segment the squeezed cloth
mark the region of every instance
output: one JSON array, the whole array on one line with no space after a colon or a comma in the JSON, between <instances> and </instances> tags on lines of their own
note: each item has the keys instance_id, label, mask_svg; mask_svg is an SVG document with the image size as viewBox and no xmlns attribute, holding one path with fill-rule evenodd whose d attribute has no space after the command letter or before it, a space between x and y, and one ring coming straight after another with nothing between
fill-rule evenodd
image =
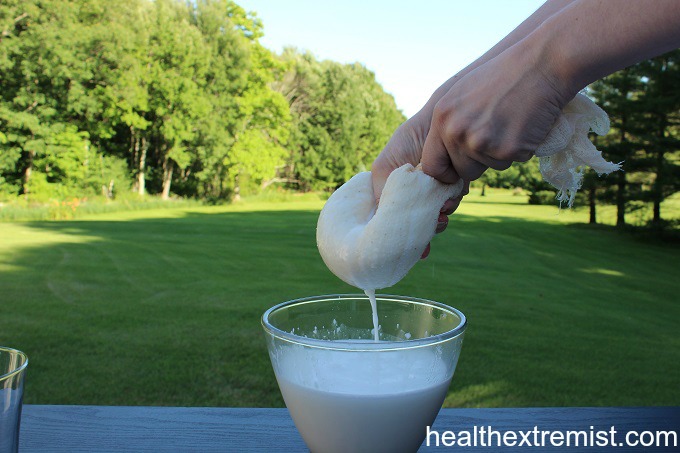
<instances>
[{"instance_id":1,"label":"squeezed cloth","mask_svg":"<svg viewBox=\"0 0 680 453\"><path fill-rule=\"evenodd\" d=\"M620 170L622 164L609 162L603 158L602 154L589 139L588 135L591 131L599 135L606 135L610 128L609 118L605 112L585 95L579 93L564 109L562 113L544 141L534 153L539 159L539 169L544 179L558 190L557 198L561 203L565 201L570 208L573 204L575 196L583 181L584 167L588 166L600 175Z\"/></svg>"},{"instance_id":2,"label":"squeezed cloth","mask_svg":"<svg viewBox=\"0 0 680 453\"><path fill-rule=\"evenodd\" d=\"M376 205L370 172L363 172L356 175L331 195L320 214L317 226L317 245L324 262L335 275L349 284L366 291L385 288L398 283L419 260L423 251L434 235L439 212L446 199L459 196L463 187L463 180L453 185L444 184L427 175L418 167L407 164L389 174L381 196L380 204ZM577 190L582 186L583 166L589 166L602 175L620 169L620 164L608 163L587 136L590 131L603 135L610 129L609 120L605 112L584 95L579 94L566 107L546 139L536 151L541 173L545 180L558 189L558 199L572 205Z\"/></svg>"}]
</instances>

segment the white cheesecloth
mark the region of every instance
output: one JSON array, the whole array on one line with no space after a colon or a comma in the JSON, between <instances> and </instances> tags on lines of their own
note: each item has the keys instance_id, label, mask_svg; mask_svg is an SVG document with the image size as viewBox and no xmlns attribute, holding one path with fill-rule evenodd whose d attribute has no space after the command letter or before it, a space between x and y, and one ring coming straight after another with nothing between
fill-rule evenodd
<instances>
[{"instance_id":1,"label":"white cheesecloth","mask_svg":"<svg viewBox=\"0 0 680 453\"><path fill-rule=\"evenodd\" d=\"M364 290L375 290L392 286L402 279L419 260L422 253L434 235L439 212L446 199L457 197L462 192L463 180L453 185L444 184L423 173L421 169L407 164L391 172L387 180L378 207L375 200L370 172L363 172L356 175L331 195L320 214L317 226L317 244L324 262L335 275L351 285ZM558 189L558 199L571 205L582 182L584 166L589 166L601 174L618 170L621 165L607 162L587 137L590 130L602 136L609 130L609 120L605 112L584 95L578 94L566 107L546 139L536 151L542 176L545 180Z\"/></svg>"},{"instance_id":2,"label":"white cheesecloth","mask_svg":"<svg viewBox=\"0 0 680 453\"><path fill-rule=\"evenodd\" d=\"M579 93L565 108L543 143L538 148L535 153L539 160L539 169L544 179L558 190L557 199L561 202L567 201L568 207L572 206L576 193L581 186L583 178L584 166L589 166L600 175L607 174L620 169L622 165L606 161L588 137L590 131L600 135L606 135L610 128L610 123L607 114L585 95Z\"/></svg>"}]
</instances>

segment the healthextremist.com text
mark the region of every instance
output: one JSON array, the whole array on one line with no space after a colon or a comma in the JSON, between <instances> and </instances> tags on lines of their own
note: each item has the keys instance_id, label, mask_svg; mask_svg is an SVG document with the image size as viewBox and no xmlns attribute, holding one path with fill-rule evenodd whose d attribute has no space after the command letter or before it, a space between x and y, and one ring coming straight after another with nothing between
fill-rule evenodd
<instances>
[{"instance_id":1,"label":"healthextremist.com text","mask_svg":"<svg viewBox=\"0 0 680 453\"><path fill-rule=\"evenodd\" d=\"M607 429L595 429L593 425L586 430L543 430L536 426L528 430L494 430L492 426L474 426L470 430L451 431L443 431L433 430L427 425L425 446L445 447L581 447L678 447L678 432L673 430L639 431L625 431L619 432L613 425Z\"/></svg>"}]
</instances>

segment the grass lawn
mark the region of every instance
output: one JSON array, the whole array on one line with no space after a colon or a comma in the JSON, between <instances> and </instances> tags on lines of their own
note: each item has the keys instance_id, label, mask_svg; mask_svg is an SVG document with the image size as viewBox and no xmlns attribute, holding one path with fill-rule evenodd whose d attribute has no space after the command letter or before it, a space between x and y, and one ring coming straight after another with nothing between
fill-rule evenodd
<instances>
[{"instance_id":1,"label":"grass lawn","mask_svg":"<svg viewBox=\"0 0 680 453\"><path fill-rule=\"evenodd\" d=\"M321 261L315 246L315 224L322 201L302 197L299 201L246 203L224 207L198 207L98 214L72 221L0 223L0 343L24 350L30 356L25 395L26 403L55 404L231 406L283 406L269 361L260 324L262 311L280 301L311 295L356 291L333 276ZM385 292L438 300L461 309L470 320L458 369L445 404L449 406L579 406L680 405L680 248L677 244L652 242L616 232L607 227L588 227L585 212L526 205L506 193L493 192L484 199L472 193L452 218L448 231L434 239L430 258L418 264L401 283Z\"/></svg>"}]
</instances>

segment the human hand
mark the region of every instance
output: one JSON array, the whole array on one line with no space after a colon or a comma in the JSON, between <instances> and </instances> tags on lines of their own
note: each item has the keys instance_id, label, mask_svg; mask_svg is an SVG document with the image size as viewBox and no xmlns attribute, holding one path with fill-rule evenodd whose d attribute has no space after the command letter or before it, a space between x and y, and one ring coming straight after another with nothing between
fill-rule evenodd
<instances>
[{"instance_id":1,"label":"human hand","mask_svg":"<svg viewBox=\"0 0 680 453\"><path fill-rule=\"evenodd\" d=\"M374 162L371 170L374 193L378 202L387 178L392 171L407 163L417 166L420 162L423 148L429 128L431 116L425 110L420 112L400 126L395 132L383 150ZM459 197L447 200L441 208L436 229L437 234L443 232L448 224L448 218L458 207L463 197L469 190L469 184L466 184L463 191ZM430 249L429 243L421 257L426 258L429 253Z\"/></svg>"},{"instance_id":2,"label":"human hand","mask_svg":"<svg viewBox=\"0 0 680 453\"><path fill-rule=\"evenodd\" d=\"M372 164L371 170L375 201L379 201L383 188L390 173L408 162L415 167L419 164L421 159L423 146L430 126L430 117L421 111L405 122L398 127L390 139L385 147Z\"/></svg>"},{"instance_id":3,"label":"human hand","mask_svg":"<svg viewBox=\"0 0 680 453\"><path fill-rule=\"evenodd\" d=\"M455 83L435 105L430 129L423 147L422 166L424 172L446 183L454 183L461 178L468 182L479 178L488 167L505 171L514 161L525 162L531 158L535 150L546 137L565 105L575 94L555 81L547 67L549 63L539 59L529 52L523 52L520 44L516 45L475 69Z\"/></svg>"}]
</instances>

